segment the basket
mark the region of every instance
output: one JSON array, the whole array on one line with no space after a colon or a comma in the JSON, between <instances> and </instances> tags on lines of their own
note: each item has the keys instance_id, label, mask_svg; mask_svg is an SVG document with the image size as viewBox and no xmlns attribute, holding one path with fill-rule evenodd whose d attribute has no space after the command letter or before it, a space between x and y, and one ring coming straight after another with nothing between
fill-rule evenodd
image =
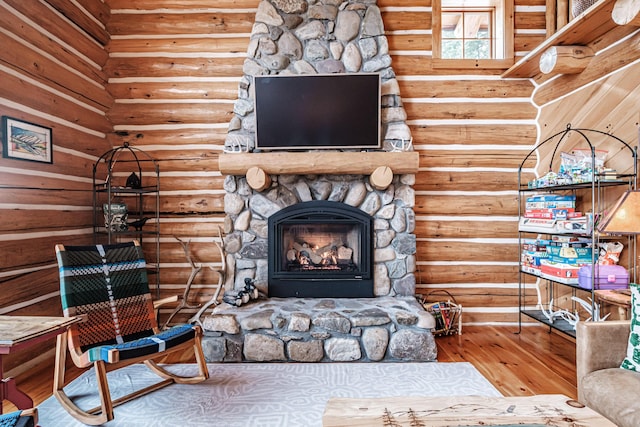
<instances>
[{"instance_id":1,"label":"basket","mask_svg":"<svg viewBox=\"0 0 640 427\"><path fill-rule=\"evenodd\" d=\"M433 332L435 336L440 336L456 334L462 334L462 306L458 304L453 296L447 290L435 290L423 295L421 303L427 312L431 313L435 319L436 325Z\"/></svg>"}]
</instances>

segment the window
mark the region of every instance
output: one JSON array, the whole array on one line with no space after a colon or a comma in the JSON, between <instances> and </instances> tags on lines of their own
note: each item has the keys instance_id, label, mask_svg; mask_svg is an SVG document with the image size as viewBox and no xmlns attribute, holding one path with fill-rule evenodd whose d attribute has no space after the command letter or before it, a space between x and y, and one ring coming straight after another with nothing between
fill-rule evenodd
<instances>
[{"instance_id":1,"label":"window","mask_svg":"<svg viewBox=\"0 0 640 427\"><path fill-rule=\"evenodd\" d=\"M432 48L434 68L507 68L513 64L513 0L432 0L433 24L432 33L433 43Z\"/></svg>"},{"instance_id":2,"label":"window","mask_svg":"<svg viewBox=\"0 0 640 427\"><path fill-rule=\"evenodd\" d=\"M458 10L443 9L442 14L442 35L441 42L443 59L493 59L495 50L494 9L473 11L464 9Z\"/></svg>"}]
</instances>

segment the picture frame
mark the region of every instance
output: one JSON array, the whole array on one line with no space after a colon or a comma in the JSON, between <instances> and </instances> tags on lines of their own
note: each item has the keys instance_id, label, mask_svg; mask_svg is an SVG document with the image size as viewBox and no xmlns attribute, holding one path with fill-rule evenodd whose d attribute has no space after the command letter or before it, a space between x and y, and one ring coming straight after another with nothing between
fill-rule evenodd
<instances>
[{"instance_id":1,"label":"picture frame","mask_svg":"<svg viewBox=\"0 0 640 427\"><path fill-rule=\"evenodd\" d=\"M3 158L31 161L52 164L53 158L52 129L48 127L28 122L7 116L2 116L2 130Z\"/></svg>"}]
</instances>

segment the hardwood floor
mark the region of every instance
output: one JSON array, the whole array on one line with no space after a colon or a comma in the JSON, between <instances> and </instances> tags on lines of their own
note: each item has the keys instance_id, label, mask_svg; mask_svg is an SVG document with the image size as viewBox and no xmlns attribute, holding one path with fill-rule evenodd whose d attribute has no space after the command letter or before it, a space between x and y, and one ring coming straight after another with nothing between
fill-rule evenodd
<instances>
[{"instance_id":1,"label":"hardwood floor","mask_svg":"<svg viewBox=\"0 0 640 427\"><path fill-rule=\"evenodd\" d=\"M549 332L547 328L539 326L524 327L521 334L516 334L515 327L469 326L463 329L463 334L436 338L439 362L470 362L505 396L516 396L542 394L563 394L576 399L575 358L575 343L567 337ZM52 395L53 378L53 358L50 364L40 364L38 368L16 378L19 388L29 394L37 405ZM81 371L69 364L67 382L80 375ZM192 362L191 355L184 354L179 360L171 360L171 362ZM3 409L6 412L16 409L8 402L4 402Z\"/></svg>"},{"instance_id":2,"label":"hardwood floor","mask_svg":"<svg viewBox=\"0 0 640 427\"><path fill-rule=\"evenodd\" d=\"M554 333L550 333L548 328L540 326L524 327L521 334L516 334L516 328L508 327L478 326L462 328L464 334L437 338L439 362L453 362L466 361L472 363L504 396L522 396L540 394L563 394L573 398L577 398L575 358L575 341L568 337Z\"/></svg>"}]
</instances>

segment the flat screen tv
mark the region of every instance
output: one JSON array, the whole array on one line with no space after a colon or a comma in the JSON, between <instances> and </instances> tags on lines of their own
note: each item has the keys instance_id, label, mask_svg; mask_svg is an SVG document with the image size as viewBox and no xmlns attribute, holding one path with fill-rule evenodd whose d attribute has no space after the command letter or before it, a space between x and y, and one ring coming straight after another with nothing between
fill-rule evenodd
<instances>
[{"instance_id":1,"label":"flat screen tv","mask_svg":"<svg viewBox=\"0 0 640 427\"><path fill-rule=\"evenodd\" d=\"M256 127L256 149L273 150L364 148L380 148L380 75L372 73L343 73L338 74L258 76L254 78Z\"/></svg>"}]
</instances>

